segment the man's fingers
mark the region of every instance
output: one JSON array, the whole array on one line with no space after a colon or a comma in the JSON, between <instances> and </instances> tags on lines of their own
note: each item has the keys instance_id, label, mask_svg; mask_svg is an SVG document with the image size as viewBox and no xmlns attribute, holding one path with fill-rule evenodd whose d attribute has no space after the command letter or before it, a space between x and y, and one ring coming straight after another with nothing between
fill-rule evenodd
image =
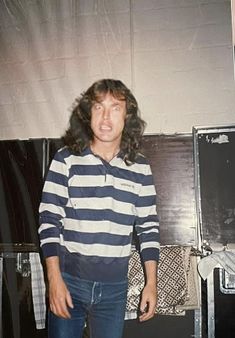
<instances>
[{"instance_id":1,"label":"man's fingers","mask_svg":"<svg viewBox=\"0 0 235 338\"><path fill-rule=\"evenodd\" d=\"M71 317L67 307L67 304L65 300L63 299L59 299L54 303L50 304L50 308L53 313L57 316L63 318L69 318Z\"/></svg>"},{"instance_id":2,"label":"man's fingers","mask_svg":"<svg viewBox=\"0 0 235 338\"><path fill-rule=\"evenodd\" d=\"M66 301L68 306L71 308L75 307L73 305L72 299L70 293L68 293L66 297Z\"/></svg>"},{"instance_id":3,"label":"man's fingers","mask_svg":"<svg viewBox=\"0 0 235 338\"><path fill-rule=\"evenodd\" d=\"M142 313L139 317L140 322L141 321L145 321L153 317L154 315L155 310L149 306L149 308L146 307L145 311L142 311Z\"/></svg>"}]
</instances>

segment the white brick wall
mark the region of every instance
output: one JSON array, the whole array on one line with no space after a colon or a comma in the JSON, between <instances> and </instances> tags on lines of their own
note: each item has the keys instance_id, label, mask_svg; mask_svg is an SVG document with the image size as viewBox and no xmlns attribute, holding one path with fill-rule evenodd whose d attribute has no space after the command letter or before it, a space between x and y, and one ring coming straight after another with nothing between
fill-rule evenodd
<instances>
[{"instance_id":1,"label":"white brick wall","mask_svg":"<svg viewBox=\"0 0 235 338\"><path fill-rule=\"evenodd\" d=\"M49 0L45 1L11 0L0 3L0 139L39 137L59 137L67 126L71 106L75 98L93 82L101 78L108 77L119 78L132 88L139 102L143 118L148 122L147 133L162 133L191 132L193 125L215 125L235 123L235 103L232 52L232 36L230 0L118 0Z\"/></svg>"}]
</instances>

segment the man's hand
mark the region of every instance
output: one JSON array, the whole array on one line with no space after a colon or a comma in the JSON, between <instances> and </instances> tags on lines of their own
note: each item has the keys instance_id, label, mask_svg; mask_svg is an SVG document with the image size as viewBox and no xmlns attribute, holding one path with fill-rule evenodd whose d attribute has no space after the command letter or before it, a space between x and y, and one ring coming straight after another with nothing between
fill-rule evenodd
<instances>
[{"instance_id":1,"label":"man's hand","mask_svg":"<svg viewBox=\"0 0 235 338\"><path fill-rule=\"evenodd\" d=\"M56 278L49 282L49 299L50 309L56 316L64 318L69 318L71 317L69 311L68 312L68 307L73 308L73 304L72 301L71 296L62 278Z\"/></svg>"},{"instance_id":2,"label":"man's hand","mask_svg":"<svg viewBox=\"0 0 235 338\"><path fill-rule=\"evenodd\" d=\"M157 302L157 290L156 285L146 285L143 290L141 298L140 309L141 315L139 316L139 320L142 322L147 320L153 317L154 316Z\"/></svg>"},{"instance_id":3,"label":"man's hand","mask_svg":"<svg viewBox=\"0 0 235 338\"><path fill-rule=\"evenodd\" d=\"M141 298L140 309L141 315L140 313L139 320L142 322L147 320L153 317L154 316L157 302L157 265L156 261L147 261L143 264L145 265L146 280L146 284L143 290Z\"/></svg>"},{"instance_id":4,"label":"man's hand","mask_svg":"<svg viewBox=\"0 0 235 338\"><path fill-rule=\"evenodd\" d=\"M71 296L63 279L59 267L59 261L58 257L50 257L46 259L47 272L48 276L49 288L49 299L50 309L56 316L67 319L66 318L71 318L68 307L73 308L73 304Z\"/></svg>"}]
</instances>

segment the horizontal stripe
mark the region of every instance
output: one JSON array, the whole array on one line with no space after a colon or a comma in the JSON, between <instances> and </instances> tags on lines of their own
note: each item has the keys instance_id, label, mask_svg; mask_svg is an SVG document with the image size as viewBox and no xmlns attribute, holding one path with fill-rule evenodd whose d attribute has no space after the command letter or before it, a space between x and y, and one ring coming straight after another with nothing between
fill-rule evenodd
<instances>
[{"instance_id":1,"label":"horizontal stripe","mask_svg":"<svg viewBox=\"0 0 235 338\"><path fill-rule=\"evenodd\" d=\"M41 245L43 246L44 244L55 243L60 243L60 238L58 237L47 237L49 238L41 239Z\"/></svg>"},{"instance_id":2,"label":"horizontal stripe","mask_svg":"<svg viewBox=\"0 0 235 338\"><path fill-rule=\"evenodd\" d=\"M120 159L115 158L109 163L113 166L117 166L117 167L126 171L127 171L138 174L149 174L149 166L146 162L146 158L145 160L143 156L143 160L144 159L141 163L134 163L130 166L128 166L128 170L124 161L123 161L119 158Z\"/></svg>"},{"instance_id":3,"label":"horizontal stripe","mask_svg":"<svg viewBox=\"0 0 235 338\"><path fill-rule=\"evenodd\" d=\"M142 233L138 234L139 238L139 240L142 246L142 243L150 243L155 241L155 243L158 243L160 239L159 237L159 233L154 232L150 233Z\"/></svg>"},{"instance_id":4,"label":"horizontal stripe","mask_svg":"<svg viewBox=\"0 0 235 338\"><path fill-rule=\"evenodd\" d=\"M144 185L147 185L151 183L151 180L148 180L152 177L147 176L142 173L133 173L133 172L110 166L109 168L108 168L104 166L101 165L97 166L72 166L70 172L71 170L71 180L72 180L77 176L84 182L86 178L86 177L90 177L105 176L106 181L110 177L112 177L112 179L121 179L126 180L130 185L130 183L135 184L140 184L144 183Z\"/></svg>"},{"instance_id":5,"label":"horizontal stripe","mask_svg":"<svg viewBox=\"0 0 235 338\"><path fill-rule=\"evenodd\" d=\"M117 189L116 187L110 186L105 186L103 187L96 188L92 187L84 187L80 188L76 187L70 187L69 190L69 194L71 198L76 198L74 197L83 198L81 197L88 198L97 197L101 198L109 196L112 196L115 200L120 201L128 202L130 203L134 203L137 199L138 195L129 191L125 191Z\"/></svg>"},{"instance_id":6,"label":"horizontal stripe","mask_svg":"<svg viewBox=\"0 0 235 338\"><path fill-rule=\"evenodd\" d=\"M45 211L41 213L40 212L39 219L40 226L39 231L44 225L45 224L51 224L51 227L55 227L58 228L62 227L62 219L61 215L50 213L52 212Z\"/></svg>"},{"instance_id":7,"label":"horizontal stripe","mask_svg":"<svg viewBox=\"0 0 235 338\"><path fill-rule=\"evenodd\" d=\"M71 198L71 203L75 209L100 210L109 210L109 209L116 213L120 211L125 214L128 215L133 215L135 212L133 204L117 201L111 197L96 198L94 197L92 198Z\"/></svg>"},{"instance_id":8,"label":"horizontal stripe","mask_svg":"<svg viewBox=\"0 0 235 338\"><path fill-rule=\"evenodd\" d=\"M74 174L69 180L68 185L71 187L97 187L97 188L101 186L113 186L125 191L139 192L140 191L141 183L142 179L138 181L137 180L133 181L124 177L118 176L120 177L116 177L107 173L102 173L102 175L99 171L97 174L91 175L87 175Z\"/></svg>"},{"instance_id":9,"label":"horizontal stripe","mask_svg":"<svg viewBox=\"0 0 235 338\"><path fill-rule=\"evenodd\" d=\"M138 224L138 228L142 229L141 230L141 231L145 231L145 229L156 227L156 221L152 222L145 222L142 224ZM156 219L155 215L154 216Z\"/></svg>"},{"instance_id":10,"label":"horizontal stripe","mask_svg":"<svg viewBox=\"0 0 235 338\"><path fill-rule=\"evenodd\" d=\"M54 172L50 170L47 175L47 179L45 183L48 181L49 182L55 182L53 183L59 184L66 187L68 186L68 180L67 176L66 176L62 173L60 173Z\"/></svg>"},{"instance_id":11,"label":"horizontal stripe","mask_svg":"<svg viewBox=\"0 0 235 338\"><path fill-rule=\"evenodd\" d=\"M100 159L92 154L88 154L88 155L81 156L71 155L70 156L66 158L66 162L70 163L71 165L84 166L91 165L89 166L94 166L101 165L102 163Z\"/></svg>"},{"instance_id":12,"label":"horizontal stripe","mask_svg":"<svg viewBox=\"0 0 235 338\"><path fill-rule=\"evenodd\" d=\"M45 190L42 195L42 203L47 204L47 205L50 204L54 205L62 210L67 203L68 199L60 196L56 194L46 192Z\"/></svg>"},{"instance_id":13,"label":"horizontal stripe","mask_svg":"<svg viewBox=\"0 0 235 338\"><path fill-rule=\"evenodd\" d=\"M155 226L159 226L159 223L158 216L155 214L151 215L149 215L146 217L140 218L142 217L137 217L136 220L136 227L140 227L140 231L141 231L141 227L144 227L145 223L155 223Z\"/></svg>"},{"instance_id":14,"label":"horizontal stripe","mask_svg":"<svg viewBox=\"0 0 235 338\"><path fill-rule=\"evenodd\" d=\"M63 207L58 206L53 204L41 202L39 210L40 213L44 213L47 212L51 213L55 215L58 215L62 217L66 217L66 215Z\"/></svg>"},{"instance_id":15,"label":"horizontal stripe","mask_svg":"<svg viewBox=\"0 0 235 338\"><path fill-rule=\"evenodd\" d=\"M152 248L159 249L160 247L160 243L158 242L153 241L149 242L144 242L140 244L140 248L142 252L144 249Z\"/></svg>"},{"instance_id":16,"label":"horizontal stripe","mask_svg":"<svg viewBox=\"0 0 235 338\"><path fill-rule=\"evenodd\" d=\"M107 209L102 210L80 209L79 211L75 210L72 208L66 208L66 212L67 218L78 219L78 220L99 221L106 220L120 224L127 225L133 225L135 220L135 216L133 215L127 215L123 213L120 212L118 213L111 210L105 210Z\"/></svg>"},{"instance_id":17,"label":"horizontal stripe","mask_svg":"<svg viewBox=\"0 0 235 338\"><path fill-rule=\"evenodd\" d=\"M39 230L39 233L45 230L54 229L56 228L56 226L49 223L43 223Z\"/></svg>"},{"instance_id":18,"label":"horizontal stripe","mask_svg":"<svg viewBox=\"0 0 235 338\"><path fill-rule=\"evenodd\" d=\"M64 186L53 182L47 181L46 180L43 191L46 192L51 193L55 193L60 196L63 197L68 198L68 191L67 187Z\"/></svg>"},{"instance_id":19,"label":"horizontal stripe","mask_svg":"<svg viewBox=\"0 0 235 338\"><path fill-rule=\"evenodd\" d=\"M149 175L145 176L142 182L142 186L144 187L145 186L149 186L153 185L153 180L152 175Z\"/></svg>"},{"instance_id":20,"label":"horizontal stripe","mask_svg":"<svg viewBox=\"0 0 235 338\"><path fill-rule=\"evenodd\" d=\"M148 228L148 230L144 230L141 234L148 234L157 233L158 235L159 231L159 230L155 228Z\"/></svg>"},{"instance_id":21,"label":"horizontal stripe","mask_svg":"<svg viewBox=\"0 0 235 338\"><path fill-rule=\"evenodd\" d=\"M100 175L94 176L84 175L82 178L78 175L73 175L73 176L69 181L69 186L72 187L96 187L103 186L105 182L105 177L104 175Z\"/></svg>"},{"instance_id":22,"label":"horizontal stripe","mask_svg":"<svg viewBox=\"0 0 235 338\"><path fill-rule=\"evenodd\" d=\"M121 225L114 222L104 221L78 221L73 219L69 219L67 218L64 222L64 228L67 230L77 231L81 232L90 233L104 232L112 234L116 234L125 236L129 236L132 232L132 227L127 226L125 225Z\"/></svg>"},{"instance_id":23,"label":"horizontal stripe","mask_svg":"<svg viewBox=\"0 0 235 338\"><path fill-rule=\"evenodd\" d=\"M105 244L106 245L98 244L84 244L73 242L64 241L64 243L67 248L70 252L78 252L82 255L88 256L92 256L113 257L128 257L130 254L131 248L131 244L129 244L125 246L112 246Z\"/></svg>"},{"instance_id":24,"label":"horizontal stripe","mask_svg":"<svg viewBox=\"0 0 235 338\"><path fill-rule=\"evenodd\" d=\"M98 232L98 230L96 234L92 233L84 232L82 233L78 231L64 230L63 233L64 241L71 241L79 243L95 245L97 244L101 244L113 246L124 246L129 244L130 242L130 236L126 236L122 235Z\"/></svg>"},{"instance_id":25,"label":"horizontal stripe","mask_svg":"<svg viewBox=\"0 0 235 338\"><path fill-rule=\"evenodd\" d=\"M148 207L152 205L156 206L156 197L155 195L152 195L148 196L143 196L138 198L136 203L136 207Z\"/></svg>"},{"instance_id":26,"label":"horizontal stripe","mask_svg":"<svg viewBox=\"0 0 235 338\"><path fill-rule=\"evenodd\" d=\"M55 227L48 228L40 231L40 239L42 239L42 240L46 238L54 238L52 237L59 238L61 234L61 233L60 229L54 226Z\"/></svg>"},{"instance_id":27,"label":"horizontal stripe","mask_svg":"<svg viewBox=\"0 0 235 338\"><path fill-rule=\"evenodd\" d=\"M139 217L144 218L142 217L147 217L151 215L156 215L156 206L154 205L150 207L148 206L149 207L144 206L146 207L137 207L136 210Z\"/></svg>"},{"instance_id":28,"label":"horizontal stripe","mask_svg":"<svg viewBox=\"0 0 235 338\"><path fill-rule=\"evenodd\" d=\"M152 185L144 185L146 186L142 186L142 187L139 194L140 197L154 196L156 195L156 191L154 186Z\"/></svg>"},{"instance_id":29,"label":"horizontal stripe","mask_svg":"<svg viewBox=\"0 0 235 338\"><path fill-rule=\"evenodd\" d=\"M91 163L88 165L84 165L86 164L82 163L79 165L74 165L74 163L72 163L70 170L73 175L75 174L79 176L91 176L102 175L106 174L107 170L102 163L100 163L96 165L94 165Z\"/></svg>"},{"instance_id":30,"label":"horizontal stripe","mask_svg":"<svg viewBox=\"0 0 235 338\"><path fill-rule=\"evenodd\" d=\"M68 172L68 167L66 163L61 162L57 160L53 160L50 167L50 171L60 174L64 174Z\"/></svg>"}]
</instances>

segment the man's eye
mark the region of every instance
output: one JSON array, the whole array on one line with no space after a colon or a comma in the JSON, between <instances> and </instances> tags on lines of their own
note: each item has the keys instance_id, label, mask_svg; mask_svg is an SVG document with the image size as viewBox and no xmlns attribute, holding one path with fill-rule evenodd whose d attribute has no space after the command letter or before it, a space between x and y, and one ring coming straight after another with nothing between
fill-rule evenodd
<instances>
[{"instance_id":1,"label":"man's eye","mask_svg":"<svg viewBox=\"0 0 235 338\"><path fill-rule=\"evenodd\" d=\"M120 111L120 106L115 106L114 109L116 111Z\"/></svg>"},{"instance_id":2,"label":"man's eye","mask_svg":"<svg viewBox=\"0 0 235 338\"><path fill-rule=\"evenodd\" d=\"M102 109L102 106L98 104L94 105L94 107L97 111L98 110Z\"/></svg>"}]
</instances>

